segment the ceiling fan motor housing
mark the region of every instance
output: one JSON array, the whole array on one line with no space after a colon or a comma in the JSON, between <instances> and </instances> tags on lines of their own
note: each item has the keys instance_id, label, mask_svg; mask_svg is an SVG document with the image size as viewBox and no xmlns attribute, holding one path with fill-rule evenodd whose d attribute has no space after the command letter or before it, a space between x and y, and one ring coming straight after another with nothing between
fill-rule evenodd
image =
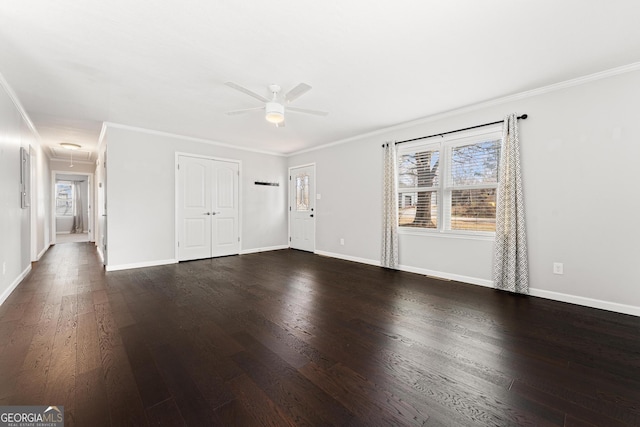
<instances>
[{"instance_id":1,"label":"ceiling fan motor housing","mask_svg":"<svg viewBox=\"0 0 640 427\"><path fill-rule=\"evenodd\" d=\"M284 106L277 102L267 102L265 108L266 114L265 116L266 120L272 123L281 123L284 119Z\"/></svg>"}]
</instances>

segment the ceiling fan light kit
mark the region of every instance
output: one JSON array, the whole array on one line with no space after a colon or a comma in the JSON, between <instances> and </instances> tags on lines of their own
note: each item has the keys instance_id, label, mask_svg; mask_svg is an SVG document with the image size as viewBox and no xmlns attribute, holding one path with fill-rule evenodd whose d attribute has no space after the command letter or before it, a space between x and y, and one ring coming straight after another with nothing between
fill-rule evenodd
<instances>
[{"instance_id":1,"label":"ceiling fan light kit","mask_svg":"<svg viewBox=\"0 0 640 427\"><path fill-rule=\"evenodd\" d=\"M81 148L81 146L77 144L73 143L64 142L60 143L60 146L66 149L73 150L77 150Z\"/></svg>"},{"instance_id":2,"label":"ceiling fan light kit","mask_svg":"<svg viewBox=\"0 0 640 427\"><path fill-rule=\"evenodd\" d=\"M225 114L232 115L243 114L250 111L264 109L265 113L265 118L268 122L276 125L276 127L284 127L284 120L285 110L293 111L299 113L321 116L326 116L328 113L320 111L285 106L301 96L310 90L311 86L305 83L300 83L284 95L279 97L281 86L273 84L268 86L269 90L272 94L272 99L270 100L244 87L232 82L226 82L225 85L246 94L263 102L265 107L248 108L240 110L229 111Z\"/></svg>"},{"instance_id":3,"label":"ceiling fan light kit","mask_svg":"<svg viewBox=\"0 0 640 427\"><path fill-rule=\"evenodd\" d=\"M265 117L267 121L274 124L278 124L284 122L284 106L277 102L267 102L265 106L265 113L266 111Z\"/></svg>"}]
</instances>

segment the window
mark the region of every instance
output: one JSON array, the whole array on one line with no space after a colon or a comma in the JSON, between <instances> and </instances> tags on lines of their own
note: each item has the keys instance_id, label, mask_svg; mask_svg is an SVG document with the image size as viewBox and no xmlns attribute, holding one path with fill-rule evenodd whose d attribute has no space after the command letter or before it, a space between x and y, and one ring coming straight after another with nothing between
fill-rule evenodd
<instances>
[{"instance_id":1,"label":"window","mask_svg":"<svg viewBox=\"0 0 640 427\"><path fill-rule=\"evenodd\" d=\"M421 142L399 146L398 155L398 206L399 210L398 225L405 230L430 230L434 231L484 234L495 232L496 200L501 139L501 131L496 129L471 136L452 135L437 142Z\"/></svg>"},{"instance_id":2,"label":"window","mask_svg":"<svg viewBox=\"0 0 640 427\"><path fill-rule=\"evenodd\" d=\"M56 185L56 216L73 216L73 186L71 183L59 182Z\"/></svg>"}]
</instances>

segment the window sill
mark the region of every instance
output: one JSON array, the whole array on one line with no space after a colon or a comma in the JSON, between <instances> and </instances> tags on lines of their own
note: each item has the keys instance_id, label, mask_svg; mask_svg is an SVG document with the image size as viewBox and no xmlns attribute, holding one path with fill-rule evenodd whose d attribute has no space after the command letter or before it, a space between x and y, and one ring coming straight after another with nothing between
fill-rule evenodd
<instances>
[{"instance_id":1,"label":"window sill","mask_svg":"<svg viewBox=\"0 0 640 427\"><path fill-rule=\"evenodd\" d=\"M421 236L441 238L462 239L469 240L492 241L495 239L495 232L476 232L454 231L450 230L442 231L435 230L399 227L398 232L399 235L406 235Z\"/></svg>"}]
</instances>

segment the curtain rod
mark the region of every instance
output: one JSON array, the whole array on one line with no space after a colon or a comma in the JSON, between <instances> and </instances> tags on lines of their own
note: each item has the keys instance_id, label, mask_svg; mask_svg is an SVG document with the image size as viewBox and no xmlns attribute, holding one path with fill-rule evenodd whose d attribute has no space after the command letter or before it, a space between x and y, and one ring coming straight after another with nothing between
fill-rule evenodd
<instances>
[{"instance_id":1,"label":"curtain rod","mask_svg":"<svg viewBox=\"0 0 640 427\"><path fill-rule=\"evenodd\" d=\"M433 137L439 136L443 136L449 134L478 128L492 125L499 124L504 122L504 120L497 121L483 124L482 124L460 129L429 135L401 141L395 142L396 145L400 144ZM518 119L527 119L528 115L524 114L516 118ZM386 146L383 143L382 147Z\"/></svg>"}]
</instances>

